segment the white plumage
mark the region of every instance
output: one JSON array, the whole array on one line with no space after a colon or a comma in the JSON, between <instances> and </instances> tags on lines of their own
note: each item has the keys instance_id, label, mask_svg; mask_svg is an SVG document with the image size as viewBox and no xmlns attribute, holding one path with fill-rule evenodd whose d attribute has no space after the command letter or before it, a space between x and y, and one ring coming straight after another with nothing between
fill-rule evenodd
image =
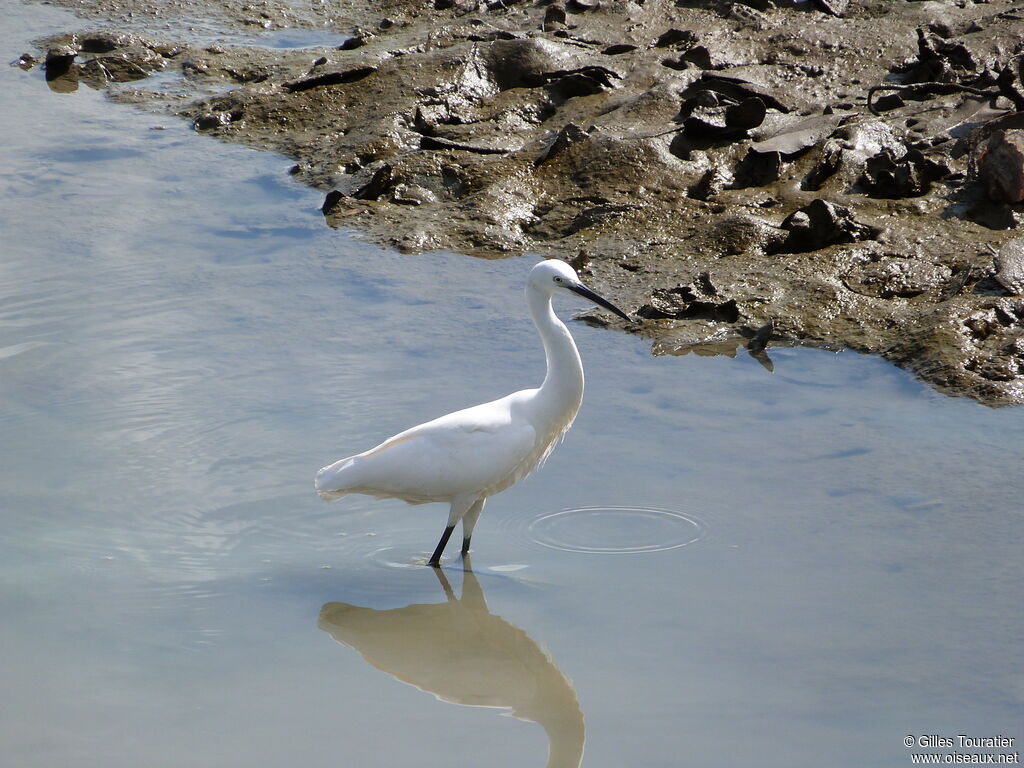
<instances>
[{"instance_id":1,"label":"white plumage","mask_svg":"<svg viewBox=\"0 0 1024 768\"><path fill-rule=\"evenodd\" d=\"M570 265L558 260L546 260L534 266L529 275L526 290L527 305L543 342L548 371L540 388L519 391L500 399L460 410L403 431L370 450L335 462L317 472L315 488L323 498L332 499L354 493L383 498L398 498L410 503L449 502L449 521L429 564L436 566L456 523L463 521L463 555L468 551L472 532L486 499L527 476L540 465L572 423L581 404L584 387L584 374L578 350L566 326L555 316L551 303L554 293L566 291L581 295L629 320L626 314L584 286Z\"/></svg>"}]
</instances>

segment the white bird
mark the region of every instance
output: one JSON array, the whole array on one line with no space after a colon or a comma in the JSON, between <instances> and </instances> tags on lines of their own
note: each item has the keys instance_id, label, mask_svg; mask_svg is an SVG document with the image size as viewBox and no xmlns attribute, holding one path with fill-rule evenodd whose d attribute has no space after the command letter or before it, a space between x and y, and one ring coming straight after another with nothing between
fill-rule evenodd
<instances>
[{"instance_id":1,"label":"white bird","mask_svg":"<svg viewBox=\"0 0 1024 768\"><path fill-rule=\"evenodd\" d=\"M630 321L627 314L583 285L573 268L562 261L553 259L537 263L529 273L525 294L530 314L542 340L548 372L539 388L518 391L503 398L454 412L403 431L371 449L328 465L318 471L314 486L323 499L334 499L349 494L365 494L380 498L399 498L411 504L448 501L450 508L447 525L428 564L436 567L455 527L461 520L463 528L462 555L468 553L472 533L487 498L520 481L541 464L571 425L581 404L584 388L584 373L578 350L567 327L553 314L552 296L566 291L580 295Z\"/></svg>"}]
</instances>

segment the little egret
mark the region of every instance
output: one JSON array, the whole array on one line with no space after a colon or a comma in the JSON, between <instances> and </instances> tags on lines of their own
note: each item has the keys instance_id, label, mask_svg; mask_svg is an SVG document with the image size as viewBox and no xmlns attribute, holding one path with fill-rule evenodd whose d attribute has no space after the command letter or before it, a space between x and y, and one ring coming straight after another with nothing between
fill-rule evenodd
<instances>
[{"instance_id":1,"label":"little egret","mask_svg":"<svg viewBox=\"0 0 1024 768\"><path fill-rule=\"evenodd\" d=\"M457 523L463 522L462 555L468 553L472 533L487 498L520 481L541 464L571 425L581 404L584 387L584 372L578 351L570 332L552 311L552 295L567 291L583 297L629 321L629 316L582 284L574 269L562 261L553 259L537 263L529 273L525 294L530 314L543 343L548 371L540 387L516 392L500 399L460 410L403 431L371 449L338 461L318 471L314 486L322 498L333 499L349 494L365 494L380 498L399 498L411 504L448 501L450 508L447 525L428 564L439 568L440 558Z\"/></svg>"}]
</instances>

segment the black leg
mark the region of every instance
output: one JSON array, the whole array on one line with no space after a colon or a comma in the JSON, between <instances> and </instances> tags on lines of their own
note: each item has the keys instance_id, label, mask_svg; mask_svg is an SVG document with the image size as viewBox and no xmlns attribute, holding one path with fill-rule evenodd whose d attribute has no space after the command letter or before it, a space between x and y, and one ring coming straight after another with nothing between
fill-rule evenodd
<instances>
[{"instance_id":1,"label":"black leg","mask_svg":"<svg viewBox=\"0 0 1024 768\"><path fill-rule=\"evenodd\" d=\"M454 524L446 527L438 544L433 554L427 564L435 568L440 566L440 559L454 529Z\"/></svg>"},{"instance_id":2,"label":"black leg","mask_svg":"<svg viewBox=\"0 0 1024 768\"><path fill-rule=\"evenodd\" d=\"M463 540L461 551L462 556L465 557L469 553L470 549L470 541L471 537L465 537Z\"/></svg>"}]
</instances>

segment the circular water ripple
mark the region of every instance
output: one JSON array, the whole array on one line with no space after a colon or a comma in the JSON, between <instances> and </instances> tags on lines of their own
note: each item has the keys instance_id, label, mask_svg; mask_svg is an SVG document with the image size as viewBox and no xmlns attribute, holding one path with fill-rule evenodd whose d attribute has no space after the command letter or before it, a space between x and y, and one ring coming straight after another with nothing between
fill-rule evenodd
<instances>
[{"instance_id":1,"label":"circular water ripple","mask_svg":"<svg viewBox=\"0 0 1024 768\"><path fill-rule=\"evenodd\" d=\"M399 544L390 544L368 551L365 555L366 559L373 564L387 568L404 569L412 569L426 566L431 553L420 548L421 542L410 542Z\"/></svg>"},{"instance_id":2,"label":"circular water ripple","mask_svg":"<svg viewBox=\"0 0 1024 768\"><path fill-rule=\"evenodd\" d=\"M598 554L633 554L669 550L693 544L705 536L706 529L704 524L692 516L673 510L638 507L602 507L572 508L545 514L533 520L526 528L527 534L531 540L544 546L565 551Z\"/></svg>"}]
</instances>

